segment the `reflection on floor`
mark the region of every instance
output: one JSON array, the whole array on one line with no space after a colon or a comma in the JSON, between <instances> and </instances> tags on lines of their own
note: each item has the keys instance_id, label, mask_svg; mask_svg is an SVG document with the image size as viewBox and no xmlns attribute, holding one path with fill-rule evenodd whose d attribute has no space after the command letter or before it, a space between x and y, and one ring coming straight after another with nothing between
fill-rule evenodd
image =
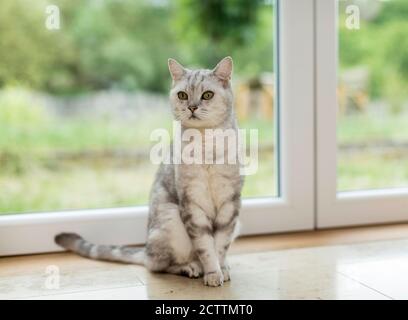
<instances>
[{"instance_id":1,"label":"reflection on floor","mask_svg":"<svg viewBox=\"0 0 408 320\"><path fill-rule=\"evenodd\" d=\"M219 288L204 287L201 279L193 280L177 276L149 273L141 266L123 265L87 260L67 253L63 253L23 257L0 258L0 299L227 299L408 299L408 240L388 240L384 241L321 247L291 249L240 254L234 254L229 258L232 271L232 281ZM59 280L55 276L59 273Z\"/></svg>"}]
</instances>

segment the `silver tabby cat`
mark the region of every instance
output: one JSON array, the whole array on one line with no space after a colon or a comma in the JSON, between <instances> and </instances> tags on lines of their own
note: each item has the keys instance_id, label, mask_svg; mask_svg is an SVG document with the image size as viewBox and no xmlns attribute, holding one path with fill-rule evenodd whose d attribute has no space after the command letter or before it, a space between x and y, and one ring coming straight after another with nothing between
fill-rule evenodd
<instances>
[{"instance_id":1,"label":"silver tabby cat","mask_svg":"<svg viewBox=\"0 0 408 320\"><path fill-rule=\"evenodd\" d=\"M148 234L145 248L118 246L97 245L89 243L76 234L64 233L56 236L56 244L88 258L146 265L149 270L156 272L166 272L195 278L203 276L205 286L219 286L230 279L229 268L226 261L226 253L237 232L241 198L242 181L239 170L239 164L182 164L161 164L151 191L148 226ZM173 82L170 94L170 100L174 118L180 122L182 131L193 128L202 132L206 129L238 130L233 107L233 96L231 88L232 61L230 57L226 57L212 70L203 69L193 70L185 68L173 59L169 59L168 63Z\"/></svg>"}]
</instances>

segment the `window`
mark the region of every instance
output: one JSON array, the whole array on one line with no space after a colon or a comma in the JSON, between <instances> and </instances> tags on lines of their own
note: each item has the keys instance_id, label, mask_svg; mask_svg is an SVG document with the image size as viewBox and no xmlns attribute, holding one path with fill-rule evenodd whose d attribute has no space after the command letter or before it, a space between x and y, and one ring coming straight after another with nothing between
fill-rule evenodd
<instances>
[{"instance_id":1,"label":"window","mask_svg":"<svg viewBox=\"0 0 408 320\"><path fill-rule=\"evenodd\" d=\"M46 19L53 14L43 2L18 1L6 0L0 5L2 14L2 65L0 101L0 120L2 124L0 138L0 158L2 169L0 175L0 213L5 214L99 208L127 207L147 204L151 185L157 168L149 161L150 133L157 128L165 128L171 131L172 119L167 97L170 79L167 67L167 58L174 57L187 66L214 66L223 56L232 55L235 59L234 90L236 94L236 108L242 129L259 129L259 169L257 173L247 177L243 197L277 196L276 123L277 104L274 58L275 7L273 1L249 2L241 4L218 4L221 16L211 15L211 4L167 1L87 1L83 3L68 1L55 1L61 20L56 28ZM213 28L206 28L205 14L210 14Z\"/></svg>"},{"instance_id":2,"label":"window","mask_svg":"<svg viewBox=\"0 0 408 320\"><path fill-rule=\"evenodd\" d=\"M338 27L339 31L338 114L337 134L338 156L338 179L337 186L339 191L408 187L408 41L408 24L407 20L408 2L401 0L386 1L374 0L361 2L349 1L339 1Z\"/></svg>"},{"instance_id":3,"label":"window","mask_svg":"<svg viewBox=\"0 0 408 320\"><path fill-rule=\"evenodd\" d=\"M190 66L212 66L223 56L232 55L235 61L234 87L237 113L242 128L259 128L259 171L247 179L241 217L244 235L374 223L408 221L407 130L407 55L406 0L381 1L329 0L242 1L240 7L219 1L224 10L215 10L202 1L91 1L80 4L70 1L56 1L62 17L60 30L37 29L48 15L43 4L6 0L0 6L0 52L5 53L0 65L0 159L1 163L0 188L5 191L0 194L0 255L58 250L51 239L60 231L75 231L98 243L142 243L145 238L147 215L147 197L156 167L146 160L150 144L150 131L158 127L170 128L171 124L166 95L169 81L166 59L171 56Z\"/></svg>"},{"instance_id":4,"label":"window","mask_svg":"<svg viewBox=\"0 0 408 320\"><path fill-rule=\"evenodd\" d=\"M0 188L5 191L0 195L0 255L52 251L59 250L53 243L53 236L60 231L75 231L99 243L141 243L145 240L148 195L156 167L149 162L150 132L158 127L171 129L171 119L167 99L167 92L170 81L166 62L168 57L174 57L187 66L214 66L222 56L232 55L235 61L234 76L235 105L241 128L259 130L259 167L256 174L246 177L242 215L243 233L249 234L313 228L313 196L309 184L313 182L313 47L309 40L313 35L313 1L245 1L238 5L219 1L215 12L210 3L158 0L132 1L89 1L85 3L57 0L52 7L43 2L13 1L7 0L0 3L0 49L4 56L0 64L0 164ZM303 51L301 59L293 53ZM297 64L307 66L297 71ZM307 182L299 185L298 179Z\"/></svg>"},{"instance_id":5,"label":"window","mask_svg":"<svg viewBox=\"0 0 408 320\"><path fill-rule=\"evenodd\" d=\"M317 160L317 227L323 227L404 221L408 220L408 215L405 209L408 203L406 142L408 137L404 123L406 123L407 83L405 68L406 64L406 40L407 30L406 15L408 7L405 1L394 0L390 1L331 1L317 0L316 44Z\"/></svg>"}]
</instances>

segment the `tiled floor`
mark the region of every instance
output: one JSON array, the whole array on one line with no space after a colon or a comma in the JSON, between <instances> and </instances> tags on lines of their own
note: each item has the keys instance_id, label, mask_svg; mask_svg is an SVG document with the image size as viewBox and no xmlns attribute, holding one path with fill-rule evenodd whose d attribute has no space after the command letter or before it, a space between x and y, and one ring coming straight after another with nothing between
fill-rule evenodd
<instances>
[{"instance_id":1,"label":"tiled floor","mask_svg":"<svg viewBox=\"0 0 408 320\"><path fill-rule=\"evenodd\" d=\"M219 288L204 287L201 279L193 280L177 276L149 273L141 266L115 264L88 260L66 253L53 254L25 257L0 258L0 299L178 299L182 298L187 299L408 299L408 240L389 240L376 242L320 247L282 250L232 255L230 259L232 270L232 281ZM56 276L59 271L59 284Z\"/></svg>"}]
</instances>

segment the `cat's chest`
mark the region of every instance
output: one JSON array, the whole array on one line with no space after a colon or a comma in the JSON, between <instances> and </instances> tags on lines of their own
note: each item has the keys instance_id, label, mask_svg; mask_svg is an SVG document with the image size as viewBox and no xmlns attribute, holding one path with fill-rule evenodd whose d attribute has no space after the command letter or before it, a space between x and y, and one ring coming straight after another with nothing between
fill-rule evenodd
<instances>
[{"instance_id":1,"label":"cat's chest","mask_svg":"<svg viewBox=\"0 0 408 320\"><path fill-rule=\"evenodd\" d=\"M202 184L207 185L213 187L218 186L222 187L223 186L232 185L236 182L236 178L239 177L239 169L238 165L228 165L206 164L200 165L180 165L178 175L183 185L194 185L198 182L202 182Z\"/></svg>"},{"instance_id":2,"label":"cat's chest","mask_svg":"<svg viewBox=\"0 0 408 320\"><path fill-rule=\"evenodd\" d=\"M236 193L236 189L239 188L239 167L228 165L199 165L195 166L186 166L180 170L180 189L196 201L203 207L207 208L206 211L216 215L217 210L229 199Z\"/></svg>"}]
</instances>

